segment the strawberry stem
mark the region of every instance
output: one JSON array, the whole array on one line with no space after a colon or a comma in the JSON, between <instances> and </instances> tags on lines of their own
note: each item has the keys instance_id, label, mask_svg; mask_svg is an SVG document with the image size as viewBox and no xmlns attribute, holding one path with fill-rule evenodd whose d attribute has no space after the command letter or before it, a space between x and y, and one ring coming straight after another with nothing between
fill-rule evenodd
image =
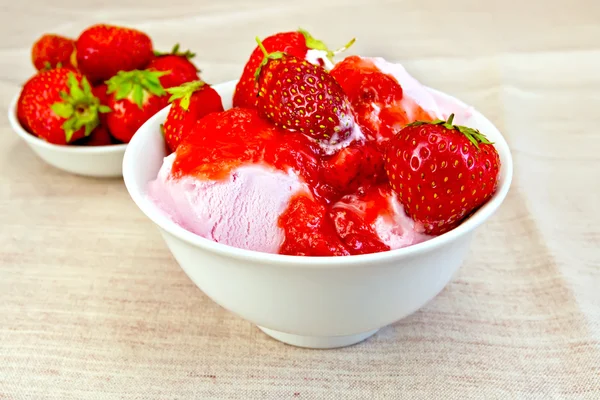
<instances>
[{"instance_id":1,"label":"strawberry stem","mask_svg":"<svg viewBox=\"0 0 600 400\"><path fill-rule=\"evenodd\" d=\"M452 124L454 117L454 113L452 113L448 118L447 122L445 122L449 125L453 125Z\"/></svg>"},{"instance_id":2,"label":"strawberry stem","mask_svg":"<svg viewBox=\"0 0 600 400\"><path fill-rule=\"evenodd\" d=\"M299 32L305 37L306 45L309 49L321 50L326 52L328 59L333 62L334 56L346 50L353 45L356 40L355 37L345 45L338 49L333 51L322 41L315 38L307 31L301 28L298 28L298 32Z\"/></svg>"},{"instance_id":3,"label":"strawberry stem","mask_svg":"<svg viewBox=\"0 0 600 400\"><path fill-rule=\"evenodd\" d=\"M195 80L197 81L187 82L179 86L166 89L167 92L171 95L168 101L170 103L177 99L181 99L179 104L184 110L188 110L191 99L192 94L197 91L201 89L205 84L205 82L201 80Z\"/></svg>"},{"instance_id":4,"label":"strawberry stem","mask_svg":"<svg viewBox=\"0 0 600 400\"><path fill-rule=\"evenodd\" d=\"M100 123L99 114L110 111L107 106L100 105L99 99L93 95L90 84L84 76L80 82L74 74L70 71L67 81L67 91L61 91L60 96L63 101L56 102L51 105L51 108L54 113L65 120L62 127L64 131L66 142L70 142L74 134L84 127L84 135L88 137L91 133Z\"/></svg>"},{"instance_id":5,"label":"strawberry stem","mask_svg":"<svg viewBox=\"0 0 600 400\"><path fill-rule=\"evenodd\" d=\"M453 125L454 113L452 113L446 121L438 119L431 121L415 121L406 125L406 127L412 126L433 125L440 125L450 130L456 130L463 134L478 150L479 148L479 143L489 144L493 144L493 142L490 142L485 135L476 129L464 126L457 125Z\"/></svg>"},{"instance_id":6,"label":"strawberry stem","mask_svg":"<svg viewBox=\"0 0 600 400\"><path fill-rule=\"evenodd\" d=\"M347 44L332 52L333 55L336 55L345 51L349 48L356 42L356 38L352 38Z\"/></svg>"},{"instance_id":7,"label":"strawberry stem","mask_svg":"<svg viewBox=\"0 0 600 400\"><path fill-rule=\"evenodd\" d=\"M264 54L264 57L261 63L255 72L255 80L258 80L261 71L263 67L267 64L269 60L281 59L286 54L280 51L269 53L264 46L258 36L255 39L258 44L258 46Z\"/></svg>"},{"instance_id":8,"label":"strawberry stem","mask_svg":"<svg viewBox=\"0 0 600 400\"><path fill-rule=\"evenodd\" d=\"M107 94L115 93L115 100L128 99L142 109L146 96L150 95L161 96L166 93L160 82L160 77L169 73L169 71L133 70L131 71L120 71L114 76L106 82L107 86Z\"/></svg>"},{"instance_id":9,"label":"strawberry stem","mask_svg":"<svg viewBox=\"0 0 600 400\"><path fill-rule=\"evenodd\" d=\"M258 44L259 48L260 48L264 55L264 57L268 57L269 55L268 51L267 51L262 42L258 36L256 36L255 39Z\"/></svg>"}]
</instances>

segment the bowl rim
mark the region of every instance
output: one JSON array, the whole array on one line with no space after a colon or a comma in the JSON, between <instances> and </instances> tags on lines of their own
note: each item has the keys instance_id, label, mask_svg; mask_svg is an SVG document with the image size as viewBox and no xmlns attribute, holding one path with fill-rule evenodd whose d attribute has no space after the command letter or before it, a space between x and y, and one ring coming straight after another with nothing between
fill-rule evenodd
<instances>
[{"instance_id":1,"label":"bowl rim","mask_svg":"<svg viewBox=\"0 0 600 400\"><path fill-rule=\"evenodd\" d=\"M43 140L26 131L21 125L17 117L17 104L20 94L20 90L13 98L10 103L8 110L8 116L9 122L15 133L30 145L60 153L69 154L75 153L80 154L104 154L109 153L124 152L128 145L128 143L98 146L57 145Z\"/></svg>"},{"instance_id":2,"label":"bowl rim","mask_svg":"<svg viewBox=\"0 0 600 400\"><path fill-rule=\"evenodd\" d=\"M138 191L132 170L137 165L134 154L137 147L144 147L146 137L150 137L151 132L147 127L154 124L156 119L164 118L168 112L167 108L156 114L143 124L133 137L123 159L123 177L125 185L132 199L143 213L163 231L190 245L225 257L265 264L273 264L281 266L311 268L340 268L408 259L443 247L471 233L494 214L503 202L509 192L513 176L513 161L509 146L502 134L491 121L473 107L450 95L424 85L424 87L439 96L448 98L461 106L468 107L474 115L490 124L498 132L494 144L504 161L501 167L506 172L502 185L498 187L492 198L459 226L443 234L421 243L398 249L375 253L345 256L298 256L267 253L239 248L216 242L193 233L175 223L152 203L142 188ZM212 85L216 89L236 84L237 79Z\"/></svg>"}]
</instances>

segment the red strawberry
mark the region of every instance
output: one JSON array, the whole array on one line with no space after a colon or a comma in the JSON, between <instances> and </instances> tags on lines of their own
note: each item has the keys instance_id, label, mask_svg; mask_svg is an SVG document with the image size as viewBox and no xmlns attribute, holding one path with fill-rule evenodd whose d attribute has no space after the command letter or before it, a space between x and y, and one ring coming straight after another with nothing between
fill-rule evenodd
<instances>
[{"instance_id":1,"label":"red strawberry","mask_svg":"<svg viewBox=\"0 0 600 400\"><path fill-rule=\"evenodd\" d=\"M90 134L99 124L99 113L111 111L106 107L100 105L98 100L93 94L87 79L75 71L65 68L58 68L40 72L28 81L24 87L20 97L18 108L30 131L42 139L55 144L67 144Z\"/></svg>"},{"instance_id":2,"label":"red strawberry","mask_svg":"<svg viewBox=\"0 0 600 400\"><path fill-rule=\"evenodd\" d=\"M281 215L279 219L279 224L284 231L285 238L279 250L280 254L303 256L339 256L350 255L350 253L337 235L332 221L328 218L326 207L305 195L297 195L290 202L287 209Z\"/></svg>"},{"instance_id":3,"label":"red strawberry","mask_svg":"<svg viewBox=\"0 0 600 400\"><path fill-rule=\"evenodd\" d=\"M106 83L101 83L92 87L92 92L98 99L101 105L105 105L108 106L109 102L109 96L107 93L108 88ZM106 126L107 124L107 113L101 113L100 116L101 125Z\"/></svg>"},{"instance_id":4,"label":"red strawberry","mask_svg":"<svg viewBox=\"0 0 600 400\"><path fill-rule=\"evenodd\" d=\"M153 49L152 42L148 35L135 29L103 24L98 24L83 30L76 43L78 68L94 83L108 79L115 75L120 71L129 71L137 69L144 69L150 62L153 57Z\"/></svg>"},{"instance_id":5,"label":"red strawberry","mask_svg":"<svg viewBox=\"0 0 600 400\"><path fill-rule=\"evenodd\" d=\"M179 52L179 44L176 44L170 53L165 53L155 52L156 57L149 64L148 69L158 71L164 71L169 73L160 77L161 84L165 89L182 85L183 83L194 81L199 79L198 73L199 71L196 67L190 60L196 55L189 51Z\"/></svg>"},{"instance_id":6,"label":"red strawberry","mask_svg":"<svg viewBox=\"0 0 600 400\"><path fill-rule=\"evenodd\" d=\"M343 90L331 75L322 67L311 64L304 60L279 52L268 54L258 39L259 45L263 50L265 57L263 62L257 71L257 75L259 91L257 104L260 116L269 119L276 125L284 129L303 133L310 137L328 144L335 144L347 138L353 129L354 123L351 113L350 104Z\"/></svg>"},{"instance_id":7,"label":"red strawberry","mask_svg":"<svg viewBox=\"0 0 600 400\"><path fill-rule=\"evenodd\" d=\"M263 46L269 52L283 52L289 55L297 57L304 60L308 51L312 49L325 51L330 59L336 54L348 48L354 41L354 40L339 50L332 51L321 41L313 37L305 30L299 29L298 31L278 33L270 36L263 40ZM257 46L246 63L241 77L236 86L233 99L233 107L239 107L252 108L256 107L256 99L258 92L256 84L255 74L264 59L263 51Z\"/></svg>"},{"instance_id":8,"label":"red strawberry","mask_svg":"<svg viewBox=\"0 0 600 400\"><path fill-rule=\"evenodd\" d=\"M322 164L323 164L321 181L330 185L335 189L338 195L353 193L360 187L374 184L385 178L384 163L384 158L383 154L375 144L371 142L359 141L361 142L354 142L331 156L323 159Z\"/></svg>"},{"instance_id":9,"label":"red strawberry","mask_svg":"<svg viewBox=\"0 0 600 400\"><path fill-rule=\"evenodd\" d=\"M164 124L164 133L166 142L168 147L173 153L180 142L191 130L201 118L213 112L219 112L224 111L222 104L221 97L211 86L200 80L186 83L180 86L167 89L171 96L169 100L172 104L168 115Z\"/></svg>"},{"instance_id":10,"label":"red strawberry","mask_svg":"<svg viewBox=\"0 0 600 400\"><path fill-rule=\"evenodd\" d=\"M358 56L349 56L340 62L331 70L331 74L343 88L351 103L357 123L371 140L386 141L392 137L405 125L416 120L432 121L434 118L416 104L405 98L402 87L393 76L382 72L371 60L362 58Z\"/></svg>"},{"instance_id":11,"label":"red strawberry","mask_svg":"<svg viewBox=\"0 0 600 400\"><path fill-rule=\"evenodd\" d=\"M92 91L94 95L98 98L101 104L107 105L109 97L107 93L108 89L108 87L106 83L100 83L99 85L93 86Z\"/></svg>"},{"instance_id":12,"label":"red strawberry","mask_svg":"<svg viewBox=\"0 0 600 400\"><path fill-rule=\"evenodd\" d=\"M24 84L21 90L17 104L17 118L22 128L27 131L31 133L31 130L27 121L23 99L24 94L28 93L27 87L31 80Z\"/></svg>"},{"instance_id":13,"label":"red strawberry","mask_svg":"<svg viewBox=\"0 0 600 400\"><path fill-rule=\"evenodd\" d=\"M486 202L493 195L497 186L500 163L499 155L493 145L476 129L452 125L453 115L447 121L417 122L410 124L404 128L390 141L386 157L385 169L390 183L409 216L423 225L426 233L433 234L440 234L452 229L460 224L462 220Z\"/></svg>"},{"instance_id":14,"label":"red strawberry","mask_svg":"<svg viewBox=\"0 0 600 400\"><path fill-rule=\"evenodd\" d=\"M345 196L333 205L329 211L329 215L334 224L337 233L341 239L353 254L365 254L391 250L389 246L383 242L375 230L375 225L377 219L391 214L389 199L392 190L386 185L373 186L365 190L361 189L357 193Z\"/></svg>"},{"instance_id":15,"label":"red strawberry","mask_svg":"<svg viewBox=\"0 0 600 400\"><path fill-rule=\"evenodd\" d=\"M98 125L100 126L96 127L88 137L77 141L75 144L85 146L104 146L113 144L113 140L107 128L103 125Z\"/></svg>"},{"instance_id":16,"label":"red strawberry","mask_svg":"<svg viewBox=\"0 0 600 400\"><path fill-rule=\"evenodd\" d=\"M75 43L72 39L53 34L45 34L34 43L31 50L31 56L33 64L37 70L48 69L59 67L72 67L76 65L75 48Z\"/></svg>"},{"instance_id":17,"label":"red strawberry","mask_svg":"<svg viewBox=\"0 0 600 400\"><path fill-rule=\"evenodd\" d=\"M107 81L109 98L108 105L112 110L107 117L107 123L111 134L121 142L128 143L140 126L156 113L167 105L168 98L158 79L165 73L146 70L134 70L132 71L122 71Z\"/></svg>"},{"instance_id":18,"label":"red strawberry","mask_svg":"<svg viewBox=\"0 0 600 400\"><path fill-rule=\"evenodd\" d=\"M382 105L389 105L403 99L403 92L402 88L395 78L380 71L371 61L365 60L358 56L349 56L334 66L331 73L343 88L353 106L365 103L375 102Z\"/></svg>"}]
</instances>

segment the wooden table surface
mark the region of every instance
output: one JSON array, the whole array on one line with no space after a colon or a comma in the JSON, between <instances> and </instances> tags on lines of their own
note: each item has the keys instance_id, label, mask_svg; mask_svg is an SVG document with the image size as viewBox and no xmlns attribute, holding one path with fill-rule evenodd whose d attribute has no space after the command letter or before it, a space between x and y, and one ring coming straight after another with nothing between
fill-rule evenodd
<instances>
[{"instance_id":1,"label":"wooden table surface","mask_svg":"<svg viewBox=\"0 0 600 400\"><path fill-rule=\"evenodd\" d=\"M11 130L5 112L0 115L0 399L342 399L600 399L600 29L600 3L594 0L479 1L475 0L375 1L362 0L304 1L71 0L5 1L0 6L0 107L5 110L21 85L33 72L29 57L30 44L45 31L74 36L93 22L108 22L132 26L150 33L157 48L167 49L177 42L196 51L203 78L213 83L237 78L254 42L252 38L303 26L336 47L356 35L358 41L349 53L383 57L401 63L422 82L463 99L487 115L506 135L515 160L515 180L504 206L477 234L467 260L452 283L426 307L356 346L328 351L303 350L284 345L265 336L255 326L221 309L196 288L175 262L156 230L130 199L121 180L88 179L67 174L43 164Z\"/></svg>"}]
</instances>

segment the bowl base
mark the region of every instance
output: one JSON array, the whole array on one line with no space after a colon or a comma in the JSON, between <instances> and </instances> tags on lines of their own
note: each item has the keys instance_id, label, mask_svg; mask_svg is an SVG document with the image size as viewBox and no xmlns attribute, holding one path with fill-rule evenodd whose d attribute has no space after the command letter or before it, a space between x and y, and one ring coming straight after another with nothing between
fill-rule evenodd
<instances>
[{"instance_id":1,"label":"bowl base","mask_svg":"<svg viewBox=\"0 0 600 400\"><path fill-rule=\"evenodd\" d=\"M343 347L353 345L359 343L375 334L379 329L372 330L367 332L352 335L342 336L305 336L286 333L258 326L259 329L269 336L277 340L290 345L306 348L321 349L327 349Z\"/></svg>"}]
</instances>

